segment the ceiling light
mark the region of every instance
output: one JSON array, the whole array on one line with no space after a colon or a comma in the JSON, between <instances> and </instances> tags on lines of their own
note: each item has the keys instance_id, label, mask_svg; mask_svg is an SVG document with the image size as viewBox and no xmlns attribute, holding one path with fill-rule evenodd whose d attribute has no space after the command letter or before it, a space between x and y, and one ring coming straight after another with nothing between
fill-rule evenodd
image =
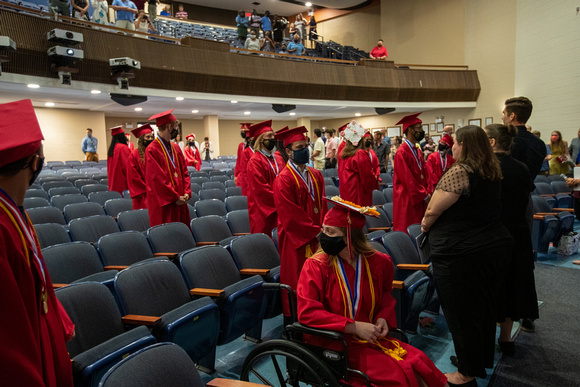
<instances>
[{"instance_id":1,"label":"ceiling light","mask_svg":"<svg viewBox=\"0 0 580 387\"><path fill-rule=\"evenodd\" d=\"M102 92L99 90L93 89L95 90L91 90L91 94L99 94Z\"/></svg>"},{"instance_id":2,"label":"ceiling light","mask_svg":"<svg viewBox=\"0 0 580 387\"><path fill-rule=\"evenodd\" d=\"M27 86L28 88L32 88L35 89L41 87L37 84L28 84Z\"/></svg>"},{"instance_id":3,"label":"ceiling light","mask_svg":"<svg viewBox=\"0 0 580 387\"><path fill-rule=\"evenodd\" d=\"M184 97L176 97L176 100L179 101L183 101L184 99Z\"/></svg>"},{"instance_id":4,"label":"ceiling light","mask_svg":"<svg viewBox=\"0 0 580 387\"><path fill-rule=\"evenodd\" d=\"M361 115L361 113L355 113L356 118L357 117L360 117Z\"/></svg>"},{"instance_id":5,"label":"ceiling light","mask_svg":"<svg viewBox=\"0 0 580 387\"><path fill-rule=\"evenodd\" d=\"M246 111L245 113L244 111L244 115L249 115L252 113L250 111Z\"/></svg>"},{"instance_id":6,"label":"ceiling light","mask_svg":"<svg viewBox=\"0 0 580 387\"><path fill-rule=\"evenodd\" d=\"M196 114L200 111L197 110L192 110L192 113Z\"/></svg>"},{"instance_id":7,"label":"ceiling light","mask_svg":"<svg viewBox=\"0 0 580 387\"><path fill-rule=\"evenodd\" d=\"M238 103L238 101L234 100L232 100L231 103L234 104Z\"/></svg>"},{"instance_id":8,"label":"ceiling light","mask_svg":"<svg viewBox=\"0 0 580 387\"><path fill-rule=\"evenodd\" d=\"M137 107L136 106L135 111L141 111L144 109L141 107Z\"/></svg>"},{"instance_id":9,"label":"ceiling light","mask_svg":"<svg viewBox=\"0 0 580 387\"><path fill-rule=\"evenodd\" d=\"M311 7L312 5L312 3L310 2L306 2L305 5L307 7Z\"/></svg>"},{"instance_id":10,"label":"ceiling light","mask_svg":"<svg viewBox=\"0 0 580 387\"><path fill-rule=\"evenodd\" d=\"M47 107L51 107L55 106L55 103L53 102L46 102L45 105Z\"/></svg>"},{"instance_id":11,"label":"ceiling light","mask_svg":"<svg viewBox=\"0 0 580 387\"><path fill-rule=\"evenodd\" d=\"M297 114L294 112L289 113L290 116L293 116Z\"/></svg>"}]
</instances>

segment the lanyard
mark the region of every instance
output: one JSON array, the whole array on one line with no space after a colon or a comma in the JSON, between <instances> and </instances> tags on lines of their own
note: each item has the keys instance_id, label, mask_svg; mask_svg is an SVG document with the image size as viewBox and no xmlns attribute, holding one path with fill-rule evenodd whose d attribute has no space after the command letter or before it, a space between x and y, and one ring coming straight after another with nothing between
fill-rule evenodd
<instances>
[{"instance_id":1,"label":"lanyard","mask_svg":"<svg viewBox=\"0 0 580 387\"><path fill-rule=\"evenodd\" d=\"M419 159L418 152L412 144L405 138L404 140L407 145L408 145L412 152L416 162L419 168L419 170L421 170L423 169L421 163Z\"/></svg>"},{"instance_id":2,"label":"lanyard","mask_svg":"<svg viewBox=\"0 0 580 387\"><path fill-rule=\"evenodd\" d=\"M155 139L161 144L162 148L161 148L163 152L166 159L166 164L168 169L169 175L172 185L176 191L178 189L176 180L174 180L174 176L176 179L178 176L177 169L181 170L181 168L179 164L179 159L176 157L175 159L177 163L177 168L176 168L174 160L168 156L168 153L166 148L162 141L161 141L159 137ZM173 166L174 172L172 175L171 167L169 163L170 161Z\"/></svg>"},{"instance_id":3,"label":"lanyard","mask_svg":"<svg viewBox=\"0 0 580 387\"><path fill-rule=\"evenodd\" d=\"M445 164L443 161L443 155L442 157L441 152L439 152L439 154L441 162L443 172L445 172L447 167L447 163L448 161L446 155L445 158Z\"/></svg>"},{"instance_id":4,"label":"lanyard","mask_svg":"<svg viewBox=\"0 0 580 387\"><path fill-rule=\"evenodd\" d=\"M370 150L368 151L371 163L372 166L373 157L371 151Z\"/></svg>"},{"instance_id":5,"label":"lanyard","mask_svg":"<svg viewBox=\"0 0 580 387\"><path fill-rule=\"evenodd\" d=\"M298 170L297 166L290 160L289 159L288 164L293 172L294 175L294 173L300 176L300 177L304 182L309 193L311 197L312 201L315 201L314 190L312 179L309 175L309 171L307 168L307 178L304 177L302 173Z\"/></svg>"},{"instance_id":6,"label":"lanyard","mask_svg":"<svg viewBox=\"0 0 580 387\"><path fill-rule=\"evenodd\" d=\"M270 166L276 177L279 173L279 167L273 155L271 156L266 155L263 150L260 150L260 153L264 155ZM274 166L271 163L270 159L274 159ZM274 167L275 165L276 169L275 171L274 168Z\"/></svg>"},{"instance_id":7,"label":"lanyard","mask_svg":"<svg viewBox=\"0 0 580 387\"><path fill-rule=\"evenodd\" d=\"M360 303L361 293L361 256L358 254L355 270L355 280L354 287L351 288L351 286L346 275L344 265L341 258L337 257L335 264L338 278L341 285L341 292L343 292L343 297L348 310L348 317L354 320L357 314Z\"/></svg>"},{"instance_id":8,"label":"lanyard","mask_svg":"<svg viewBox=\"0 0 580 387\"><path fill-rule=\"evenodd\" d=\"M166 155L168 155L168 159L170 160L173 167L175 170L175 162L173 149L168 149L164 142L158 137L157 139L161 144L163 147L165 151ZM171 143L170 141L170 145L171 147Z\"/></svg>"}]
</instances>

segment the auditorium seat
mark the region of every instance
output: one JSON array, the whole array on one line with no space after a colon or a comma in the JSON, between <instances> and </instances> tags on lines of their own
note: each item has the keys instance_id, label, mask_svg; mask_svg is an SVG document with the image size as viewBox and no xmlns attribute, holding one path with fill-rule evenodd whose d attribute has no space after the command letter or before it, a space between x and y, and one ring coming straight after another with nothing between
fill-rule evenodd
<instances>
[{"instance_id":1,"label":"auditorium seat","mask_svg":"<svg viewBox=\"0 0 580 387\"><path fill-rule=\"evenodd\" d=\"M225 190L223 190L216 188L212 188L210 189L202 189L199 193L199 199L202 200L216 199L221 201L224 202L226 198L226 194Z\"/></svg>"},{"instance_id":2,"label":"auditorium seat","mask_svg":"<svg viewBox=\"0 0 580 387\"><path fill-rule=\"evenodd\" d=\"M108 234L120 231L116 221L111 217L107 215L97 215L78 219L74 219L69 222L69 231L71 235L71 239L74 241L83 241L92 243L96 243L99 239L101 237Z\"/></svg>"},{"instance_id":3,"label":"auditorium seat","mask_svg":"<svg viewBox=\"0 0 580 387\"><path fill-rule=\"evenodd\" d=\"M178 253L196 247L196 244L191 231L188 226L180 222L174 222L153 226L147 230L147 236L151 244L154 253L165 254L169 257L176 257Z\"/></svg>"},{"instance_id":4,"label":"auditorium seat","mask_svg":"<svg viewBox=\"0 0 580 387\"><path fill-rule=\"evenodd\" d=\"M557 203L557 208L573 208L574 204L573 189L568 186L565 181L561 180L552 180L551 185L553 190L556 195Z\"/></svg>"},{"instance_id":5,"label":"auditorium seat","mask_svg":"<svg viewBox=\"0 0 580 387\"><path fill-rule=\"evenodd\" d=\"M190 220L196 218L197 218L197 214L194 206L188 203L188 208L190 216Z\"/></svg>"},{"instance_id":6,"label":"auditorium seat","mask_svg":"<svg viewBox=\"0 0 580 387\"><path fill-rule=\"evenodd\" d=\"M209 176L210 175L206 172L198 171L194 171L189 173L191 178L199 177L203 177L208 179L204 181L209 181Z\"/></svg>"},{"instance_id":7,"label":"auditorium seat","mask_svg":"<svg viewBox=\"0 0 580 387\"><path fill-rule=\"evenodd\" d=\"M242 196L242 188L240 187L226 187L226 195L227 197L234 196Z\"/></svg>"},{"instance_id":8,"label":"auditorium seat","mask_svg":"<svg viewBox=\"0 0 580 387\"><path fill-rule=\"evenodd\" d=\"M368 232L380 231L380 230L388 232L391 229L392 225L390 221L384 212L381 208L376 208L377 212L379 212L379 218L374 217L370 216L365 216L366 220L366 225ZM380 193L382 197L382 194L380 191L374 191Z\"/></svg>"},{"instance_id":9,"label":"auditorium seat","mask_svg":"<svg viewBox=\"0 0 580 387\"><path fill-rule=\"evenodd\" d=\"M201 177L192 177L190 178L190 182L191 184L195 183L201 185L199 186L203 186L203 183L208 182L210 181L209 177L203 177L199 176Z\"/></svg>"},{"instance_id":10,"label":"auditorium seat","mask_svg":"<svg viewBox=\"0 0 580 387\"><path fill-rule=\"evenodd\" d=\"M43 183L42 184L43 189L47 192L52 188L59 187L74 187L73 184L65 180L53 180L55 181L50 181Z\"/></svg>"},{"instance_id":11,"label":"auditorium seat","mask_svg":"<svg viewBox=\"0 0 580 387\"><path fill-rule=\"evenodd\" d=\"M213 175L211 176L210 177L210 182L214 182L214 181L223 183L225 184L226 182L231 180L229 176L223 175Z\"/></svg>"},{"instance_id":12,"label":"auditorium seat","mask_svg":"<svg viewBox=\"0 0 580 387\"><path fill-rule=\"evenodd\" d=\"M90 202L94 202L98 203L102 206L104 206L106 202L107 201L113 199L119 199L123 198L121 194L119 192L113 191L95 191L97 192L92 192L88 194L88 199Z\"/></svg>"},{"instance_id":13,"label":"auditorium seat","mask_svg":"<svg viewBox=\"0 0 580 387\"><path fill-rule=\"evenodd\" d=\"M63 243L71 242L70 236L67 230L64 225L59 224L55 223L43 223L34 225L35 231L38 238L39 244L42 249L46 247Z\"/></svg>"},{"instance_id":14,"label":"auditorium seat","mask_svg":"<svg viewBox=\"0 0 580 387\"><path fill-rule=\"evenodd\" d=\"M150 228L148 209L139 209L137 210L125 211L118 214L117 221L119 227L121 231L134 231L145 232Z\"/></svg>"},{"instance_id":15,"label":"auditorium seat","mask_svg":"<svg viewBox=\"0 0 580 387\"><path fill-rule=\"evenodd\" d=\"M84 178L85 179L79 179L73 182L75 187L80 189L82 186L92 184L98 184L100 183L96 180Z\"/></svg>"},{"instance_id":16,"label":"auditorium seat","mask_svg":"<svg viewBox=\"0 0 580 387\"><path fill-rule=\"evenodd\" d=\"M325 188L325 193L326 197L328 197L339 196L340 194L339 188L333 184L331 185L326 185ZM331 208L330 205L332 203L328 202L329 208L330 209Z\"/></svg>"},{"instance_id":17,"label":"auditorium seat","mask_svg":"<svg viewBox=\"0 0 580 387\"><path fill-rule=\"evenodd\" d=\"M244 196L230 196L225 198L225 205L228 212L245 209L246 210L248 209L247 198Z\"/></svg>"},{"instance_id":18,"label":"auditorium seat","mask_svg":"<svg viewBox=\"0 0 580 387\"><path fill-rule=\"evenodd\" d=\"M55 207L49 206L51 207L43 207L31 208L26 211L33 225L39 224L50 223L55 223L63 225L68 225L61 210Z\"/></svg>"},{"instance_id":19,"label":"auditorium seat","mask_svg":"<svg viewBox=\"0 0 580 387\"><path fill-rule=\"evenodd\" d=\"M203 183L202 184L202 189L219 189L225 192L225 184L219 181L208 181Z\"/></svg>"},{"instance_id":20,"label":"auditorium seat","mask_svg":"<svg viewBox=\"0 0 580 387\"><path fill-rule=\"evenodd\" d=\"M239 210L234 210L227 213L225 217L229 227L231 231L234 236L248 234L251 232L250 227L248 209L241 209Z\"/></svg>"},{"instance_id":21,"label":"auditorium seat","mask_svg":"<svg viewBox=\"0 0 580 387\"><path fill-rule=\"evenodd\" d=\"M126 267L138 262L156 257L147 238L143 233L136 231L124 231L105 235L100 238L97 243L97 249L105 266L117 266ZM122 271L122 268L117 269Z\"/></svg>"},{"instance_id":22,"label":"auditorium seat","mask_svg":"<svg viewBox=\"0 0 580 387\"><path fill-rule=\"evenodd\" d=\"M49 197L57 196L60 195L75 194L79 194L81 193L80 189L73 187L54 187L56 188L51 188L48 192Z\"/></svg>"},{"instance_id":23,"label":"auditorium seat","mask_svg":"<svg viewBox=\"0 0 580 387\"><path fill-rule=\"evenodd\" d=\"M215 215L211 215L207 216L191 219L190 226L195 242L196 246L202 246L208 244L219 244L223 246L229 246L230 242L234 237L226 221L223 217Z\"/></svg>"},{"instance_id":24,"label":"auditorium seat","mask_svg":"<svg viewBox=\"0 0 580 387\"><path fill-rule=\"evenodd\" d=\"M385 203L382 207L383 210L390 222L393 223L393 203L391 202L387 202L389 203Z\"/></svg>"},{"instance_id":25,"label":"auditorium seat","mask_svg":"<svg viewBox=\"0 0 580 387\"><path fill-rule=\"evenodd\" d=\"M227 214L227 210L225 206L225 203L216 199L211 199L207 200L200 200L196 202L194 207L196 211L198 217L210 215L215 215L224 216Z\"/></svg>"},{"instance_id":26,"label":"auditorium seat","mask_svg":"<svg viewBox=\"0 0 580 387\"><path fill-rule=\"evenodd\" d=\"M50 206L50 204L47 199L40 197L25 197L24 199L23 206L25 210L32 209L32 208L45 207Z\"/></svg>"},{"instance_id":27,"label":"auditorium seat","mask_svg":"<svg viewBox=\"0 0 580 387\"><path fill-rule=\"evenodd\" d=\"M84 202L82 203L76 203L70 204L65 206L63 211L66 221L69 222L74 219L80 218L97 215L105 215L105 211L101 205L97 203Z\"/></svg>"},{"instance_id":28,"label":"auditorium seat","mask_svg":"<svg viewBox=\"0 0 580 387\"><path fill-rule=\"evenodd\" d=\"M101 184L89 184L91 185L86 185L82 187L81 188L81 193L84 195L88 197L90 193L104 191L108 191L108 186Z\"/></svg>"},{"instance_id":29,"label":"auditorium seat","mask_svg":"<svg viewBox=\"0 0 580 387\"><path fill-rule=\"evenodd\" d=\"M87 198L80 194L67 194L61 195L51 197L51 205L57 208L63 212L64 207L70 204L77 203L83 203L87 202Z\"/></svg>"},{"instance_id":30,"label":"auditorium seat","mask_svg":"<svg viewBox=\"0 0 580 387\"><path fill-rule=\"evenodd\" d=\"M198 193L192 191L190 197L187 202L188 204L192 206L200 199Z\"/></svg>"},{"instance_id":31,"label":"auditorium seat","mask_svg":"<svg viewBox=\"0 0 580 387\"><path fill-rule=\"evenodd\" d=\"M378 190L373 190L372 195L372 205L375 206L381 206L387 202L384 196L383 192L382 192Z\"/></svg>"},{"instance_id":32,"label":"auditorium seat","mask_svg":"<svg viewBox=\"0 0 580 387\"><path fill-rule=\"evenodd\" d=\"M387 203L393 203L393 188L384 188L383 190L383 194Z\"/></svg>"},{"instance_id":33,"label":"auditorium seat","mask_svg":"<svg viewBox=\"0 0 580 387\"><path fill-rule=\"evenodd\" d=\"M226 187L226 192L227 190L227 188L236 187L237 187L235 181L232 179L230 179L224 182L224 183Z\"/></svg>"},{"instance_id":34,"label":"auditorium seat","mask_svg":"<svg viewBox=\"0 0 580 387\"><path fill-rule=\"evenodd\" d=\"M199 192L202 188L200 184L191 182L191 189L192 193L199 194Z\"/></svg>"},{"instance_id":35,"label":"auditorium seat","mask_svg":"<svg viewBox=\"0 0 580 387\"><path fill-rule=\"evenodd\" d=\"M417 249L418 249L416 238L421 234L421 225L422 224L418 223L417 224L413 224L408 226L407 229L409 236Z\"/></svg>"},{"instance_id":36,"label":"auditorium seat","mask_svg":"<svg viewBox=\"0 0 580 387\"><path fill-rule=\"evenodd\" d=\"M117 218L120 212L129 211L133 209L132 199L120 198L115 199L109 199L104 203L104 207L107 214L115 218Z\"/></svg>"}]
</instances>

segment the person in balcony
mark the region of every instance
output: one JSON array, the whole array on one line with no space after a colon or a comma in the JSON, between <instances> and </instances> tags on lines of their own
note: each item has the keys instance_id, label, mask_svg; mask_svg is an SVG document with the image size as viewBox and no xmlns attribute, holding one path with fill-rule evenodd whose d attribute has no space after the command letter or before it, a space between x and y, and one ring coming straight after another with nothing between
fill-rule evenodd
<instances>
[{"instance_id":1,"label":"person in balcony","mask_svg":"<svg viewBox=\"0 0 580 387\"><path fill-rule=\"evenodd\" d=\"M135 16L138 12L136 5L130 0L114 0L111 6L116 12L116 27L131 30L135 30L134 20Z\"/></svg>"},{"instance_id":2,"label":"person in balcony","mask_svg":"<svg viewBox=\"0 0 580 387\"><path fill-rule=\"evenodd\" d=\"M377 43L377 46L372 49L370 55L369 53L369 57L370 59L383 60L387 60L388 56L388 53L386 48L384 47L382 38L381 40L380 38Z\"/></svg>"}]
</instances>

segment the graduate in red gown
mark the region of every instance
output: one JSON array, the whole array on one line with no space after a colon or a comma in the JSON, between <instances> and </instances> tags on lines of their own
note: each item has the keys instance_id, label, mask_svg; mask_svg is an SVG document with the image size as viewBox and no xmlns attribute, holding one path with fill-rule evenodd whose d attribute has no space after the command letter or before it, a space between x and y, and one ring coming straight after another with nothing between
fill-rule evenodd
<instances>
[{"instance_id":1,"label":"graduate in red gown","mask_svg":"<svg viewBox=\"0 0 580 387\"><path fill-rule=\"evenodd\" d=\"M367 130L354 121L348 124L344 130L344 136L346 145L341 153L338 165L338 171L340 195L343 199L354 203L358 203L364 206L372 206L372 194L373 190L378 189L378 177L373 169L371 158L367 146L367 140L363 138Z\"/></svg>"},{"instance_id":2,"label":"graduate in red gown","mask_svg":"<svg viewBox=\"0 0 580 387\"><path fill-rule=\"evenodd\" d=\"M427 180L430 194L434 191L435 187L445 172L455 163L455 159L448 152L453 146L454 141L449 134L445 134L438 144L438 151L430 154L427 158L426 164L427 176Z\"/></svg>"},{"instance_id":3,"label":"graduate in red gown","mask_svg":"<svg viewBox=\"0 0 580 387\"><path fill-rule=\"evenodd\" d=\"M125 136L127 140L127 146L131 152L136 149L135 148L134 144L131 142L130 135L129 133L125 133Z\"/></svg>"},{"instance_id":4,"label":"graduate in red gown","mask_svg":"<svg viewBox=\"0 0 580 387\"><path fill-rule=\"evenodd\" d=\"M402 144L398 149L395 155L393 173L393 230L407 233L407 227L412 224L420 223L431 197L427 180L427 173L423 153L417 145L423 139L425 134L421 125L422 121L417 116L422 113L416 113L402 118L396 125L403 124L403 131L405 136Z\"/></svg>"},{"instance_id":5,"label":"graduate in red gown","mask_svg":"<svg viewBox=\"0 0 580 387\"><path fill-rule=\"evenodd\" d=\"M283 144L283 134L289 131L289 127L285 125L285 127L281 129L276 132L276 151L274 152L274 156L279 164L283 164L285 169L288 159L288 157L284 149L285 147Z\"/></svg>"},{"instance_id":6,"label":"graduate in red gown","mask_svg":"<svg viewBox=\"0 0 580 387\"><path fill-rule=\"evenodd\" d=\"M50 276L46 268L34 229L23 207L26 189L32 184L42 169L44 157L41 141L44 139L30 99L0 105L0 185L0 309L3 317L0 321L0 378L2 386L32 386L73 387L73 381L71 363L65 343L74 333L74 326L55 295Z\"/></svg>"},{"instance_id":7,"label":"graduate in red gown","mask_svg":"<svg viewBox=\"0 0 580 387\"><path fill-rule=\"evenodd\" d=\"M366 373L374 386L446 386L446 377L423 352L388 335L389 331L396 328L395 301L391 295L393 276L393 265L390 257L375 250L369 245L362 230L365 224L365 217L357 211L348 210L338 203L326 214L321 236L321 247L314 256L306 260L298 283L297 293L299 322L311 327L343 332L348 348L348 367ZM347 384L354 386L366 386L361 378L350 377ZM319 338L309 338L309 342L320 342Z\"/></svg>"},{"instance_id":8,"label":"graduate in red gown","mask_svg":"<svg viewBox=\"0 0 580 387\"><path fill-rule=\"evenodd\" d=\"M111 133L113 138L108 151L107 165L108 169L108 186L110 191L116 191L122 194L124 190L128 189L128 179L129 159L131 152L127 145L127 141L122 125L111 129Z\"/></svg>"},{"instance_id":9,"label":"graduate in red gown","mask_svg":"<svg viewBox=\"0 0 580 387\"><path fill-rule=\"evenodd\" d=\"M274 203L273 190L273 184L274 180L283 169L284 165L279 163L274 156L272 151L275 146L276 142L274 133L272 129L272 121L270 120L250 126L250 136L255 139L254 148L255 152L248 161L246 171L248 198L248 208L250 220L250 228L252 233L264 233L271 237L271 232L277 225L277 210Z\"/></svg>"},{"instance_id":10,"label":"graduate in red gown","mask_svg":"<svg viewBox=\"0 0 580 387\"><path fill-rule=\"evenodd\" d=\"M189 134L186 138L187 143L184 148L184 158L185 156L187 166L195 167L198 172L201 168L201 156L199 150L196 145L195 140L195 134Z\"/></svg>"},{"instance_id":11,"label":"graduate in red gown","mask_svg":"<svg viewBox=\"0 0 580 387\"><path fill-rule=\"evenodd\" d=\"M129 160L128 185L134 210L147 208L147 189L145 179L146 178L145 153L147 146L151 144L154 139L153 130L149 124L145 124L131 131L138 140L138 147L132 151Z\"/></svg>"},{"instance_id":12,"label":"graduate in red gown","mask_svg":"<svg viewBox=\"0 0 580 387\"><path fill-rule=\"evenodd\" d=\"M190 218L187 202L191 196L191 187L185 159L178 144L172 143L171 139L176 137L178 121L172 114L173 109L153 116L149 120L155 119L158 130L158 137L147 147L145 157L146 170L147 202L151 226L172 222L181 222L189 226Z\"/></svg>"},{"instance_id":13,"label":"graduate in red gown","mask_svg":"<svg viewBox=\"0 0 580 387\"><path fill-rule=\"evenodd\" d=\"M244 195L244 186L246 170L247 160L245 159L244 150L249 146L249 139L248 137L249 127L253 124L249 123L241 123L241 136L243 140L238 146L236 164L234 174L234 179L237 186L242 187L242 192Z\"/></svg>"},{"instance_id":14,"label":"graduate in red gown","mask_svg":"<svg viewBox=\"0 0 580 387\"><path fill-rule=\"evenodd\" d=\"M339 135L342 140L338 146L337 151L337 163L340 162L340 156L342 151L346 145L346 141L344 139L344 130L348 124L348 123L338 128Z\"/></svg>"},{"instance_id":15,"label":"graduate in red gown","mask_svg":"<svg viewBox=\"0 0 580 387\"><path fill-rule=\"evenodd\" d=\"M318 241L317 237L321 229L323 219L327 211L327 205L324 199L325 193L324 179L321 172L306 165L309 159L309 153L306 139L304 135L308 130L302 126L297 128L276 132L276 138L283 142L282 150L287 154L289 159L287 165L274 181L274 201L278 214L277 230L278 234L278 249L281 258L280 275L280 282L288 285L296 289L300 272L305 260L311 256L318 248ZM282 297L284 308L284 315L289 316L290 312L287 308L287 297Z\"/></svg>"}]
</instances>

